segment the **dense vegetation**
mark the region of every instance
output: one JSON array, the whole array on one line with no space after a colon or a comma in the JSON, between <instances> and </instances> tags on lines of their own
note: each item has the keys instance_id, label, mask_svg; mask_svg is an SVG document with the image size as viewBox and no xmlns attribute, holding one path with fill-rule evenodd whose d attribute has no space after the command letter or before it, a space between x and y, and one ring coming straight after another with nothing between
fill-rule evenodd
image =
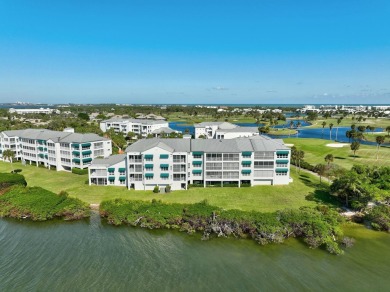
<instances>
[{"instance_id":1,"label":"dense vegetation","mask_svg":"<svg viewBox=\"0 0 390 292\"><path fill-rule=\"evenodd\" d=\"M27 183L23 175L22 175L15 173L0 173L0 192L11 186L16 185L27 186Z\"/></svg>"},{"instance_id":2,"label":"dense vegetation","mask_svg":"<svg viewBox=\"0 0 390 292\"><path fill-rule=\"evenodd\" d=\"M58 195L54 193L39 187L30 187L14 186L4 194L0 196L0 217L23 218L29 218L34 221L43 221L57 217L60 217L69 220L81 219L89 216L89 205L76 198L72 198L68 197L67 193L63 192Z\"/></svg>"},{"instance_id":3,"label":"dense vegetation","mask_svg":"<svg viewBox=\"0 0 390 292\"><path fill-rule=\"evenodd\" d=\"M311 248L324 247L331 253L338 254L342 253L337 239L342 240L342 233L340 227L342 219L336 211L324 206L315 208L303 207L299 209L288 209L272 213L249 212L237 210L226 210L209 204L205 201L193 204L167 204L154 200L150 202L116 199L104 202L100 205L100 214L111 224L117 225L126 224L152 229L164 228L169 229L175 229L189 233L203 232L203 239L208 239L212 236L225 237L233 236L237 238L250 238L263 245L270 243L282 243L286 238L295 237L302 238Z\"/></svg>"},{"instance_id":4,"label":"dense vegetation","mask_svg":"<svg viewBox=\"0 0 390 292\"><path fill-rule=\"evenodd\" d=\"M384 205L374 206L371 210L369 210L365 217L365 219L369 221L371 226L376 230L378 230L390 232L390 206Z\"/></svg>"},{"instance_id":5,"label":"dense vegetation","mask_svg":"<svg viewBox=\"0 0 390 292\"><path fill-rule=\"evenodd\" d=\"M351 170L346 172L334 180L330 188L332 193L338 197L347 207L351 207L355 209L360 210L366 207L368 202L373 201L388 204L390 201L390 167L372 167L361 165L354 165Z\"/></svg>"}]
</instances>

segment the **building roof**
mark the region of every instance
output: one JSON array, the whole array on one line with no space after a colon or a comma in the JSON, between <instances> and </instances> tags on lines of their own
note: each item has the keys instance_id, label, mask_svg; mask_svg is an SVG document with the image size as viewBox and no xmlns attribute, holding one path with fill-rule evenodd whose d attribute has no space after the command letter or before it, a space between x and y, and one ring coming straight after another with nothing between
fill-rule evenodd
<instances>
[{"instance_id":1,"label":"building roof","mask_svg":"<svg viewBox=\"0 0 390 292\"><path fill-rule=\"evenodd\" d=\"M290 149L285 146L282 140L278 139L274 139L264 136L254 136L247 138L225 139L220 140L216 139L182 139L178 138L170 139L159 139L161 138L145 139L139 140L133 144L127 147L126 152L143 152L155 147L159 147L170 152L191 152L196 151L220 153L233 153L247 151L274 151L282 149Z\"/></svg>"},{"instance_id":2,"label":"building roof","mask_svg":"<svg viewBox=\"0 0 390 292\"><path fill-rule=\"evenodd\" d=\"M112 119L105 120L100 123L104 123L110 122L123 123L132 123L149 124L166 124L167 122L163 120L159 120L143 119L134 119L116 118L110 118Z\"/></svg>"},{"instance_id":3,"label":"building roof","mask_svg":"<svg viewBox=\"0 0 390 292\"><path fill-rule=\"evenodd\" d=\"M95 158L90 166L104 166L108 167L116 164L125 160L126 154L118 154L116 155L112 155L106 158Z\"/></svg>"},{"instance_id":4,"label":"building roof","mask_svg":"<svg viewBox=\"0 0 390 292\"><path fill-rule=\"evenodd\" d=\"M155 134L159 134L163 133L167 134L179 132L179 131L174 130L168 127L162 127L160 128L155 130L150 133Z\"/></svg>"},{"instance_id":5,"label":"building roof","mask_svg":"<svg viewBox=\"0 0 390 292\"><path fill-rule=\"evenodd\" d=\"M84 134L67 132L55 131L44 129L26 129L22 130L15 130L3 131L3 133L10 137L18 137L30 139L41 140L51 140L55 142L75 143L92 142L105 140L108 141L109 139L100 136L96 134L90 133Z\"/></svg>"},{"instance_id":6,"label":"building roof","mask_svg":"<svg viewBox=\"0 0 390 292\"><path fill-rule=\"evenodd\" d=\"M254 133L258 133L259 131L257 127L243 127L237 126L237 127L229 129L222 129L220 128L215 131L218 133L247 133L249 132Z\"/></svg>"}]
</instances>

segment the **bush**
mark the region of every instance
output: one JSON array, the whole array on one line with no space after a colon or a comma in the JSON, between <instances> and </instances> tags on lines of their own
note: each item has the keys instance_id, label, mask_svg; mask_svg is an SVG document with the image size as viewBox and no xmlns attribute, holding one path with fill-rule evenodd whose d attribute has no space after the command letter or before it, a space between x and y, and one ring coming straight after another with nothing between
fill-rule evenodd
<instances>
[{"instance_id":1,"label":"bush","mask_svg":"<svg viewBox=\"0 0 390 292\"><path fill-rule=\"evenodd\" d=\"M82 169L76 168L72 168L72 173L79 175L87 175L88 173L88 169Z\"/></svg>"},{"instance_id":2,"label":"bush","mask_svg":"<svg viewBox=\"0 0 390 292\"><path fill-rule=\"evenodd\" d=\"M281 243L288 237L300 237L312 248L323 247L331 253L338 254L344 253L334 239L342 237L340 225L343 221L342 217L335 211L327 207L312 208L304 207L298 210L294 209L287 209L272 213L249 212L238 210L227 210L211 205L206 201L193 204L168 204L155 200L151 202L117 199L108 201L103 201L100 206L100 213L102 217L107 219L108 223L116 225L126 224L151 229L178 229L187 233L202 232L204 241L212 236L225 237L251 238L260 244Z\"/></svg>"},{"instance_id":3,"label":"bush","mask_svg":"<svg viewBox=\"0 0 390 292\"><path fill-rule=\"evenodd\" d=\"M11 172L11 173L15 173L16 174L22 172L22 169L16 169L12 171Z\"/></svg>"},{"instance_id":4,"label":"bush","mask_svg":"<svg viewBox=\"0 0 390 292\"><path fill-rule=\"evenodd\" d=\"M390 232L390 206L383 205L379 205L372 208L367 214L365 219L369 220L373 229L380 231L385 231Z\"/></svg>"},{"instance_id":5,"label":"bush","mask_svg":"<svg viewBox=\"0 0 390 292\"><path fill-rule=\"evenodd\" d=\"M170 193L171 191L171 186L169 185L165 187L165 191L166 193Z\"/></svg>"},{"instance_id":6,"label":"bush","mask_svg":"<svg viewBox=\"0 0 390 292\"><path fill-rule=\"evenodd\" d=\"M27 183L23 175L18 174L14 173L0 173L0 190L2 190L9 187L14 185L18 185L27 186Z\"/></svg>"},{"instance_id":7,"label":"bush","mask_svg":"<svg viewBox=\"0 0 390 292\"><path fill-rule=\"evenodd\" d=\"M159 187L157 186L155 186L153 190L153 193L159 193Z\"/></svg>"},{"instance_id":8,"label":"bush","mask_svg":"<svg viewBox=\"0 0 390 292\"><path fill-rule=\"evenodd\" d=\"M202 188L205 186L202 184L190 184L189 183L188 188Z\"/></svg>"}]
</instances>

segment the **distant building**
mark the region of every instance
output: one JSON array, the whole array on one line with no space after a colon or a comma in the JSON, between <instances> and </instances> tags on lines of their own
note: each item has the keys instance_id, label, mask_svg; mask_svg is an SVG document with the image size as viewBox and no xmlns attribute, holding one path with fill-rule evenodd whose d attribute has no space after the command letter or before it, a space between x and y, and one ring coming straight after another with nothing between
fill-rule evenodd
<instances>
[{"instance_id":1,"label":"distant building","mask_svg":"<svg viewBox=\"0 0 390 292\"><path fill-rule=\"evenodd\" d=\"M246 137L258 136L259 132L257 127L241 127L231 123L225 122L202 122L194 125L195 129L195 138L204 137L208 139L230 139Z\"/></svg>"},{"instance_id":2,"label":"distant building","mask_svg":"<svg viewBox=\"0 0 390 292\"><path fill-rule=\"evenodd\" d=\"M259 136L248 138L241 138L226 140L200 139L141 139L128 147L124 156L116 155L106 159L96 159L89 167L89 185L124 185L129 189L144 190L151 190L155 187L164 188L169 186L174 190L187 189L189 184L200 184L200 186L233 184L238 186L242 184L259 185L284 185L290 183L290 164L291 152L289 148L285 146L282 140Z\"/></svg>"},{"instance_id":3,"label":"distant building","mask_svg":"<svg viewBox=\"0 0 390 292\"><path fill-rule=\"evenodd\" d=\"M166 121L155 120L141 119L131 119L115 118L111 118L113 119L105 120L100 122L100 128L103 132L107 132L110 129L114 129L116 133L121 133L126 134L129 132L133 132L144 137L148 135L161 128L169 128L169 123Z\"/></svg>"},{"instance_id":4,"label":"distant building","mask_svg":"<svg viewBox=\"0 0 390 292\"><path fill-rule=\"evenodd\" d=\"M14 113L23 115L24 114L45 114L60 113L60 111L55 109L48 108L30 109L20 109L10 108L9 111L9 113Z\"/></svg>"},{"instance_id":5,"label":"distant building","mask_svg":"<svg viewBox=\"0 0 390 292\"><path fill-rule=\"evenodd\" d=\"M15 159L20 160L24 163L43 165L49 168L56 167L56 171L65 170L70 170L73 168L87 168L96 157L107 157L112 154L112 149L111 140L94 134L86 134L74 133L74 129L67 129L63 132L43 129L26 129L24 130L16 130L4 131L0 133L0 158L3 158L2 154L4 150L11 149L15 154Z\"/></svg>"}]
</instances>

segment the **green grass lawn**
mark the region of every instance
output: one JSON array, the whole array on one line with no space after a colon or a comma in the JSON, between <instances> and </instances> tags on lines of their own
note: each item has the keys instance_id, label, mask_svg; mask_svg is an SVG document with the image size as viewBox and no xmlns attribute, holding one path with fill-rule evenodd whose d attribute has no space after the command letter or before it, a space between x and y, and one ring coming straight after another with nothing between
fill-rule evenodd
<instances>
[{"instance_id":1,"label":"green grass lawn","mask_svg":"<svg viewBox=\"0 0 390 292\"><path fill-rule=\"evenodd\" d=\"M223 122L227 118L228 122L235 123L255 123L256 121L253 117L249 117L244 115L238 115L232 116L228 118L223 116L223 115L218 119L214 118L210 115L201 115L193 116L186 114L182 112L175 112L177 113L172 113L166 116L168 121L173 122L184 122L189 125L191 125L202 122L211 121L219 121Z\"/></svg>"},{"instance_id":2,"label":"green grass lawn","mask_svg":"<svg viewBox=\"0 0 390 292\"><path fill-rule=\"evenodd\" d=\"M326 144L333 143L332 141L319 139L301 138L284 138L284 143L293 144L300 150L304 150L305 154L304 160L314 165L320 163L325 163L324 158L327 154L331 154L335 157L334 162L335 163L345 168L350 169L355 164L375 165L382 166L390 165L390 148L382 147L380 148L377 161L376 156L377 150L376 146L360 145L360 149L356 153L356 158L353 157L353 153L350 149L350 145L346 145L341 148L334 148L326 146Z\"/></svg>"},{"instance_id":3,"label":"green grass lawn","mask_svg":"<svg viewBox=\"0 0 390 292\"><path fill-rule=\"evenodd\" d=\"M135 200L152 200L153 198L161 200L165 202L192 203L207 199L210 204L229 209L253 210L265 212L269 212L285 208L297 208L301 206L313 206L319 203L332 203L326 190L326 185L319 188L319 180L315 177L304 172L299 175L293 169L292 174L294 182L286 186L260 186L245 188L193 188L187 191L174 191L168 194L155 194L151 191L130 191L123 187L100 186L90 186L86 184L87 176L81 176L66 172L58 172L28 165L23 166L19 163L14 163L13 167L23 169L22 173L25 177L29 186L40 186L56 193L65 190L71 195L89 203L99 203L103 200L117 198L123 198ZM4 162L0 162L0 172L7 172L11 171L11 164Z\"/></svg>"},{"instance_id":4,"label":"green grass lawn","mask_svg":"<svg viewBox=\"0 0 390 292\"><path fill-rule=\"evenodd\" d=\"M390 125L390 119L388 118L368 118L364 121L359 122L355 120L354 119L353 121L351 117L346 117L342 119L341 123L337 126L337 121L338 117L334 117L326 119L322 117L315 121L311 121L312 125L308 127L318 128L322 128L322 122L326 121L326 125L325 128L329 128L329 124L332 123L334 124L334 128L338 127L336 126L343 127L349 127L353 124L355 124L356 128L361 125L365 126L369 126L367 125L378 127L385 128Z\"/></svg>"}]
</instances>

